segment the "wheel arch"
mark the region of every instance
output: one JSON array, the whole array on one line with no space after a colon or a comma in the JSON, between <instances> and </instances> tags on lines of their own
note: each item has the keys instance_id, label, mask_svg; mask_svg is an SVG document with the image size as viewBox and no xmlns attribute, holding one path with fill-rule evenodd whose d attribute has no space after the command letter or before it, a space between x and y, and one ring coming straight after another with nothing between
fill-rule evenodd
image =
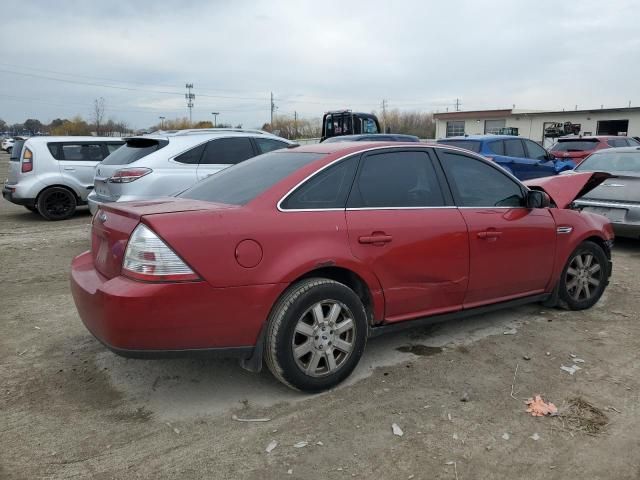
<instances>
[{"instance_id":1,"label":"wheel arch","mask_svg":"<svg viewBox=\"0 0 640 480\"><path fill-rule=\"evenodd\" d=\"M68 191L73 194L76 199L76 203L80 206L83 202L80 197L73 187L70 187L69 185L56 183L52 184L46 186L39 191L35 198L35 203L37 204L39 197L46 191L52 188L62 188Z\"/></svg>"}]
</instances>

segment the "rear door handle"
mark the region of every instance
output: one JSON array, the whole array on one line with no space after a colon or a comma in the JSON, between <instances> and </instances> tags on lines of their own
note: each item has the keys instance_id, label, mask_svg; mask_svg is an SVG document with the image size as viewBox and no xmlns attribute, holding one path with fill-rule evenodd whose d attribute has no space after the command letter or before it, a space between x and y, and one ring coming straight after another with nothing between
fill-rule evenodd
<instances>
[{"instance_id":1,"label":"rear door handle","mask_svg":"<svg viewBox=\"0 0 640 480\"><path fill-rule=\"evenodd\" d=\"M358 238L359 243L364 244L382 244L387 243L392 241L392 236L385 234L374 234L367 236L362 236Z\"/></svg>"},{"instance_id":2,"label":"rear door handle","mask_svg":"<svg viewBox=\"0 0 640 480\"><path fill-rule=\"evenodd\" d=\"M64 167L64 170L69 171L75 171L75 168L73 167Z\"/></svg>"},{"instance_id":3,"label":"rear door handle","mask_svg":"<svg viewBox=\"0 0 640 480\"><path fill-rule=\"evenodd\" d=\"M502 236L502 232L496 231L483 231L477 233L477 237L481 239L496 239Z\"/></svg>"}]
</instances>

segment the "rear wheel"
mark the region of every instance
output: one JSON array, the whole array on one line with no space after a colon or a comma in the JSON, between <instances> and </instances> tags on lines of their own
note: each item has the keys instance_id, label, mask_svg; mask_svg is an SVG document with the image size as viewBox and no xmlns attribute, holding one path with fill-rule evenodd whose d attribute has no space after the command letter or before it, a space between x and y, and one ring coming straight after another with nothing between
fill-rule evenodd
<instances>
[{"instance_id":1,"label":"rear wheel","mask_svg":"<svg viewBox=\"0 0 640 480\"><path fill-rule=\"evenodd\" d=\"M67 189L60 187L52 187L45 190L38 196L37 205L37 210L45 219L53 221L68 219L75 213L77 203L75 195Z\"/></svg>"},{"instance_id":2,"label":"rear wheel","mask_svg":"<svg viewBox=\"0 0 640 480\"><path fill-rule=\"evenodd\" d=\"M357 364L364 350L367 336L367 324L364 306L358 296L347 286L332 280L320 278L312 278L300 282L292 286L283 294L270 315L265 348L265 359L269 369L278 380L295 389L311 392L316 392L328 389L338 384L350 375Z\"/></svg>"},{"instance_id":3,"label":"rear wheel","mask_svg":"<svg viewBox=\"0 0 640 480\"><path fill-rule=\"evenodd\" d=\"M608 260L604 251L598 244L586 240L571 254L560 279L559 292L560 297L571 310L580 310L592 307L601 297L608 282Z\"/></svg>"}]
</instances>

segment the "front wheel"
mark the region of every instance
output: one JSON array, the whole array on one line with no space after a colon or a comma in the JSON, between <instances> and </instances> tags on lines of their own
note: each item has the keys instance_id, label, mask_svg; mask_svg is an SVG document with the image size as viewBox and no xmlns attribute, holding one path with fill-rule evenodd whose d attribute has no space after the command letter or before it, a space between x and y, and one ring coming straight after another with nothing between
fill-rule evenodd
<instances>
[{"instance_id":1,"label":"front wheel","mask_svg":"<svg viewBox=\"0 0 640 480\"><path fill-rule=\"evenodd\" d=\"M608 282L608 274L609 262L603 249L596 243L589 241L585 241L577 247L570 257L563 271L559 287L559 296L571 310L582 310L592 307L601 297Z\"/></svg>"},{"instance_id":2,"label":"front wheel","mask_svg":"<svg viewBox=\"0 0 640 480\"><path fill-rule=\"evenodd\" d=\"M367 337L367 322L364 306L355 292L345 285L329 279L319 278L311 278L295 284L284 293L274 307L269 319L265 349L265 360L269 369L278 380L295 389L310 392L317 392L334 387L349 376L357 364L364 350Z\"/></svg>"}]
</instances>

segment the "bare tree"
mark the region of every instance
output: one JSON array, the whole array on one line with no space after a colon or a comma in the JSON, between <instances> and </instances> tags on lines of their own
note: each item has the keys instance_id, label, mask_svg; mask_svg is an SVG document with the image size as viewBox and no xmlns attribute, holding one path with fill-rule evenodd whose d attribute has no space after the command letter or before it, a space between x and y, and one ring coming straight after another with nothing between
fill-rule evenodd
<instances>
[{"instance_id":1,"label":"bare tree","mask_svg":"<svg viewBox=\"0 0 640 480\"><path fill-rule=\"evenodd\" d=\"M105 101L103 97L96 98L94 101L93 118L95 126L96 135L101 135L102 131L101 132L104 118L105 105Z\"/></svg>"}]
</instances>

